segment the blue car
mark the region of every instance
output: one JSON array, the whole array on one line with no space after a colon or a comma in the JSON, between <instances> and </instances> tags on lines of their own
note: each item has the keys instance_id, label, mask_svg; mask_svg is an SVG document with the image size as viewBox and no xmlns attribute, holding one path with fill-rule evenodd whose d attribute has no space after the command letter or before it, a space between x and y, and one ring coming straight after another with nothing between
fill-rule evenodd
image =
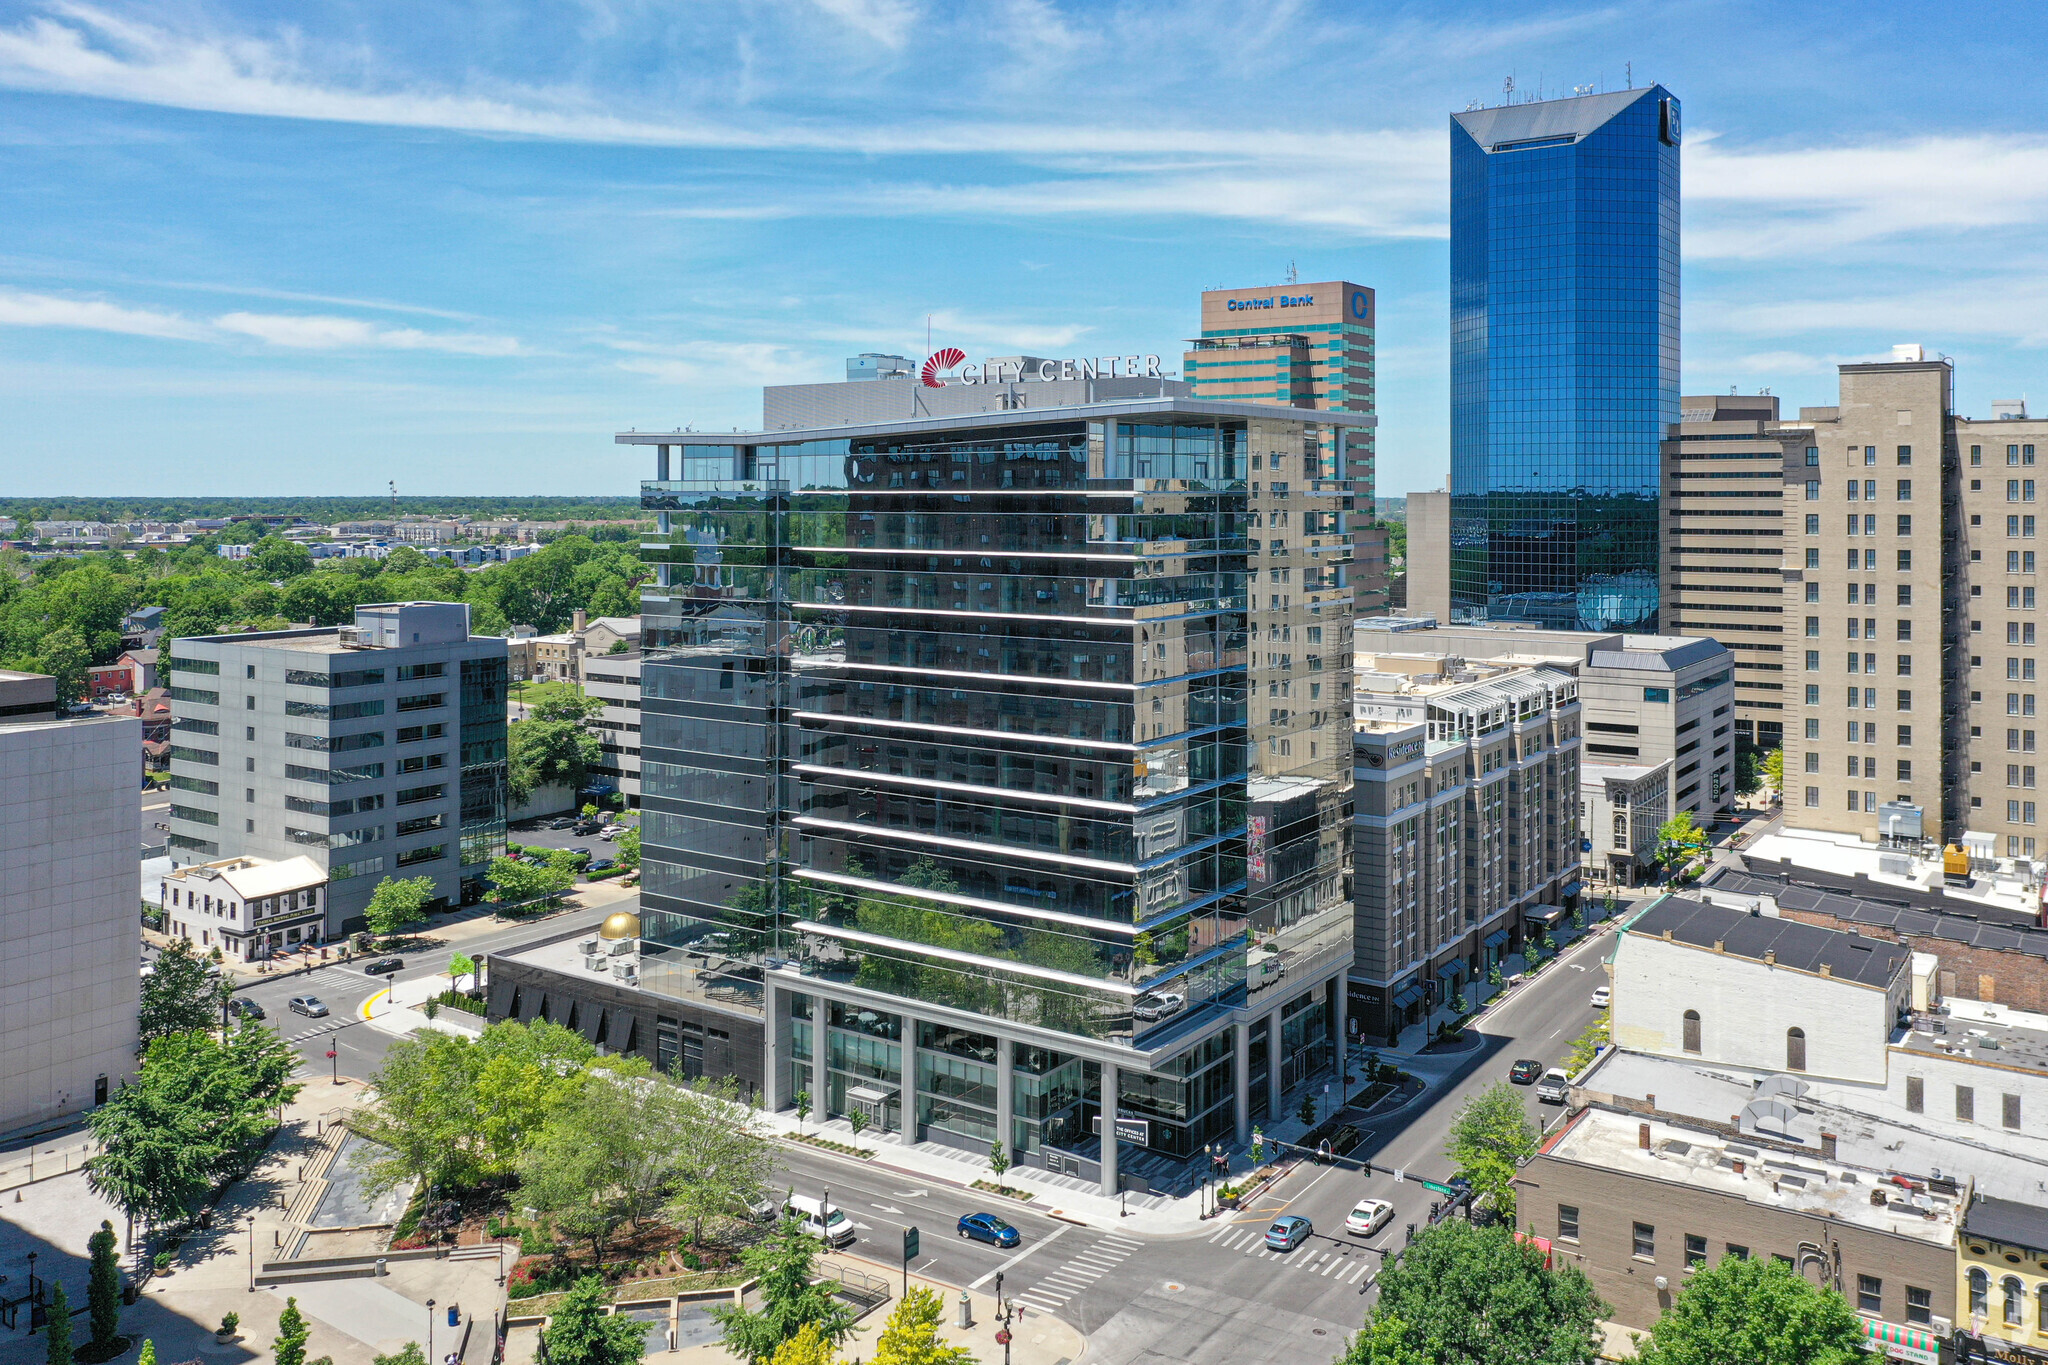
<instances>
[{"instance_id":1,"label":"blue car","mask_svg":"<svg viewBox=\"0 0 2048 1365\"><path fill-rule=\"evenodd\" d=\"M1269 1227L1265 1235L1265 1245L1270 1251L1289 1252L1308 1239L1313 1232L1312 1222L1308 1218L1290 1215L1278 1218Z\"/></svg>"},{"instance_id":2,"label":"blue car","mask_svg":"<svg viewBox=\"0 0 2048 1365\"><path fill-rule=\"evenodd\" d=\"M962 1216L958 1223L958 1234L962 1237L984 1241L1001 1248L1010 1248L1019 1245L1021 1238L1017 1230L996 1215L984 1212Z\"/></svg>"}]
</instances>

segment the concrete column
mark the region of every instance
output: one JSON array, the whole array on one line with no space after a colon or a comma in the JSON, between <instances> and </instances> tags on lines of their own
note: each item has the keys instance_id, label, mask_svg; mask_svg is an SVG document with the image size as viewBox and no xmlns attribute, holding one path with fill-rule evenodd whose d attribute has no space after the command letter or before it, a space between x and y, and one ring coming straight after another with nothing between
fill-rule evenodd
<instances>
[{"instance_id":1,"label":"concrete column","mask_svg":"<svg viewBox=\"0 0 2048 1365\"><path fill-rule=\"evenodd\" d=\"M765 1112L775 1113L789 1102L784 1074L789 1053L788 1027L782 993L773 982L765 982L764 995L765 1018L764 1022L765 1060L763 1069L762 1102Z\"/></svg>"},{"instance_id":2,"label":"concrete column","mask_svg":"<svg viewBox=\"0 0 2048 1365\"><path fill-rule=\"evenodd\" d=\"M900 1122L899 1141L904 1145L914 1144L919 1136L916 1112L917 1080L917 1049L916 1042L918 1021L906 1012L900 1014L902 1078L899 1094Z\"/></svg>"},{"instance_id":3,"label":"concrete column","mask_svg":"<svg viewBox=\"0 0 2048 1365\"><path fill-rule=\"evenodd\" d=\"M1348 975L1339 973L1334 983L1333 1023L1335 1030L1335 1047L1336 1071L1340 1092L1342 1088L1342 1078L1347 1068L1349 1052L1348 1031Z\"/></svg>"},{"instance_id":4,"label":"concrete column","mask_svg":"<svg viewBox=\"0 0 2048 1365\"><path fill-rule=\"evenodd\" d=\"M828 1056L829 1004L822 996L813 993L811 997L813 1045L811 1092L813 1096L813 1113L821 1122L828 1116L829 1076Z\"/></svg>"},{"instance_id":5,"label":"concrete column","mask_svg":"<svg viewBox=\"0 0 2048 1365\"><path fill-rule=\"evenodd\" d=\"M1286 1117L1283 1108L1283 1070L1282 1019L1280 1010L1276 1008L1267 1016L1268 1038L1268 1125L1276 1125Z\"/></svg>"},{"instance_id":6,"label":"concrete column","mask_svg":"<svg viewBox=\"0 0 2048 1365\"><path fill-rule=\"evenodd\" d=\"M1233 1025L1234 1072L1234 1099L1235 1141L1240 1145L1249 1144L1251 1131L1250 1088L1250 1046L1251 1028L1249 1023L1240 1022Z\"/></svg>"},{"instance_id":7,"label":"concrete column","mask_svg":"<svg viewBox=\"0 0 2048 1365\"><path fill-rule=\"evenodd\" d=\"M1101 1194L1115 1198L1119 1191L1119 1147L1114 1121L1117 1113L1120 1069L1115 1063L1105 1062L1101 1064L1100 1095L1101 1099L1102 1129L1100 1144L1101 1162Z\"/></svg>"},{"instance_id":8,"label":"concrete column","mask_svg":"<svg viewBox=\"0 0 2048 1365\"><path fill-rule=\"evenodd\" d=\"M1008 1038L998 1037L996 1076L996 1107L997 1137L1012 1165L1016 1164L1018 1154L1014 1149L1014 1085L1013 1044Z\"/></svg>"}]
</instances>

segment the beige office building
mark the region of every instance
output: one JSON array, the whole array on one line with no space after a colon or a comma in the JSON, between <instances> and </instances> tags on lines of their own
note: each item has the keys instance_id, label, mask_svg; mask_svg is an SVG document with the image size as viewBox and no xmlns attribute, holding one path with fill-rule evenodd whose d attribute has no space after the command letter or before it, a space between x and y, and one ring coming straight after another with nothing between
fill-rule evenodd
<instances>
[{"instance_id":1,"label":"beige office building","mask_svg":"<svg viewBox=\"0 0 2048 1365\"><path fill-rule=\"evenodd\" d=\"M1785 728L1787 824L1877 839L1959 838L1967 826L1966 765L1971 761L1969 729L1984 722L1966 712L1973 649L1983 655L1984 629L2003 630L2004 617L1978 613L1980 586L1969 581L1961 476L1952 411L1952 363L1920 359L1919 347L1901 347L1893 363L1841 365L1838 406L1802 409L1801 424L1811 429L1814 460L1786 490L1787 574L1786 639L1798 642L1798 725Z\"/></svg>"},{"instance_id":2,"label":"beige office building","mask_svg":"<svg viewBox=\"0 0 2048 1365\"><path fill-rule=\"evenodd\" d=\"M1203 292L1200 331L1183 358L1183 375L1197 398L1369 413L1375 411L1375 353L1376 304L1373 290L1341 280ZM1354 546L1350 577L1355 612L1360 615L1377 615L1387 608L1385 533L1376 523L1375 453L1373 428L1326 428L1317 451L1304 453L1313 469L1303 469L1304 479L1349 480L1354 497L1350 517Z\"/></svg>"},{"instance_id":3,"label":"beige office building","mask_svg":"<svg viewBox=\"0 0 2048 1365\"><path fill-rule=\"evenodd\" d=\"M1667 636L1711 636L1732 651L1735 663L1735 733L1741 744L1780 748L1788 700L1797 703L1797 667L1788 674L1788 649L1796 662L1800 646L1786 638L1783 597L1786 527L1784 491L1788 481L1803 484L1812 434L1796 424L1781 423L1777 396L1765 394L1682 397L1680 423L1671 428L1663 447L1662 628Z\"/></svg>"}]
</instances>

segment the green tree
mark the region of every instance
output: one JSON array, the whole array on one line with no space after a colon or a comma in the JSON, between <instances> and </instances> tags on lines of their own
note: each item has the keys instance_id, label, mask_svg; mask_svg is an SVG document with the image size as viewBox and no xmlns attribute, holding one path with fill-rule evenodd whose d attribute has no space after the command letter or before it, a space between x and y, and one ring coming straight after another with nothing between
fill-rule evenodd
<instances>
[{"instance_id":1,"label":"green tree","mask_svg":"<svg viewBox=\"0 0 2048 1365\"><path fill-rule=\"evenodd\" d=\"M1419 1348L1411 1344L1406 1324L1396 1316L1375 1314L1360 1333L1347 1342L1345 1354L1339 1358L1337 1365L1437 1365L1434 1361Z\"/></svg>"},{"instance_id":2,"label":"green tree","mask_svg":"<svg viewBox=\"0 0 2048 1365\"><path fill-rule=\"evenodd\" d=\"M529 719L545 722L567 722L580 724L596 717L603 709L603 700L588 696L574 682L547 682L530 687L523 698ZM594 814L594 808L584 813Z\"/></svg>"},{"instance_id":3,"label":"green tree","mask_svg":"<svg viewBox=\"0 0 2048 1365\"><path fill-rule=\"evenodd\" d=\"M220 999L215 978L209 973L205 962L196 954L188 940L174 939L161 951L149 976L143 978L140 990L139 1041L142 1050L157 1038L216 1026L220 1018Z\"/></svg>"},{"instance_id":4,"label":"green tree","mask_svg":"<svg viewBox=\"0 0 2048 1365\"><path fill-rule=\"evenodd\" d=\"M563 783L572 791L580 789L586 779L588 767L599 762L603 753L600 740L579 721L530 717L511 725L508 732L508 787L514 802L524 802L540 787Z\"/></svg>"},{"instance_id":5,"label":"green tree","mask_svg":"<svg viewBox=\"0 0 2048 1365\"><path fill-rule=\"evenodd\" d=\"M290 579L312 572L314 564L310 551L304 546L273 535L264 537L253 547L251 559L258 572L268 579L277 580Z\"/></svg>"},{"instance_id":6,"label":"green tree","mask_svg":"<svg viewBox=\"0 0 2048 1365\"><path fill-rule=\"evenodd\" d=\"M85 695L86 687L86 673L92 662L90 651L80 633L69 625L59 625L43 636L40 647L34 657L34 670L50 675L54 679L57 699L60 703L76 701Z\"/></svg>"},{"instance_id":7,"label":"green tree","mask_svg":"<svg viewBox=\"0 0 2048 1365\"><path fill-rule=\"evenodd\" d=\"M1471 1181L1475 1192L1492 1195L1502 1214L1512 1220L1514 1204L1513 1180L1521 1162L1534 1154L1540 1137L1514 1088L1502 1081L1467 1101L1452 1120L1446 1139L1446 1154Z\"/></svg>"},{"instance_id":8,"label":"green tree","mask_svg":"<svg viewBox=\"0 0 2048 1365\"><path fill-rule=\"evenodd\" d=\"M1541 1250L1517 1238L1511 1227L1499 1224L1485 1228L1454 1218L1425 1231L1379 1276L1380 1295L1364 1333L1381 1357L1365 1356L1376 1365L1387 1359L1407 1363L1401 1351L1418 1354L1433 1365L1594 1365L1603 1339L1599 1321L1611 1311L1578 1268L1545 1269Z\"/></svg>"},{"instance_id":9,"label":"green tree","mask_svg":"<svg viewBox=\"0 0 2048 1365\"><path fill-rule=\"evenodd\" d=\"M549 1365L637 1365L644 1354L645 1341L643 1325L631 1317L605 1314L606 1290L603 1280L593 1275L580 1278L555 1309L543 1334Z\"/></svg>"},{"instance_id":10,"label":"green tree","mask_svg":"<svg viewBox=\"0 0 2048 1365\"><path fill-rule=\"evenodd\" d=\"M89 1240L90 1263L88 1289L89 1313L93 1345L103 1349L110 1348L119 1336L121 1301L121 1279L118 1261L117 1238L110 1222L103 1220L100 1228Z\"/></svg>"},{"instance_id":11,"label":"green tree","mask_svg":"<svg viewBox=\"0 0 2048 1365\"><path fill-rule=\"evenodd\" d=\"M273 1342L274 1365L305 1365L307 1344L310 1334L309 1324L297 1306L295 1297L289 1297L278 1321L278 1333Z\"/></svg>"},{"instance_id":12,"label":"green tree","mask_svg":"<svg viewBox=\"0 0 2048 1365\"><path fill-rule=\"evenodd\" d=\"M636 826L626 830L618 836L615 842L616 858L620 865L630 871L639 869L641 861L641 830Z\"/></svg>"},{"instance_id":13,"label":"green tree","mask_svg":"<svg viewBox=\"0 0 2048 1365\"><path fill-rule=\"evenodd\" d=\"M1011 1165L1011 1161L1001 1140L996 1140L991 1144L988 1161L989 1168L999 1185Z\"/></svg>"},{"instance_id":14,"label":"green tree","mask_svg":"<svg viewBox=\"0 0 2048 1365\"><path fill-rule=\"evenodd\" d=\"M674 1152L672 1190L666 1213L687 1227L692 1244L702 1245L706 1220L718 1214L736 1214L762 1198L768 1191L776 1163L772 1144L755 1107L740 1100L737 1082L729 1077L696 1082L678 1092L668 1139Z\"/></svg>"},{"instance_id":15,"label":"green tree","mask_svg":"<svg viewBox=\"0 0 2048 1365\"><path fill-rule=\"evenodd\" d=\"M948 1345L939 1338L937 1329L944 1312L944 1302L940 1295L927 1287L919 1285L912 1287L903 1295L890 1315L876 1344L875 1365L973 1365L975 1358L966 1348Z\"/></svg>"},{"instance_id":16,"label":"green tree","mask_svg":"<svg viewBox=\"0 0 2048 1365\"><path fill-rule=\"evenodd\" d=\"M427 1365L419 1342L409 1340L399 1351L388 1354L378 1354L373 1357L373 1365Z\"/></svg>"},{"instance_id":17,"label":"green tree","mask_svg":"<svg viewBox=\"0 0 2048 1365\"><path fill-rule=\"evenodd\" d=\"M371 932L388 939L424 918L426 904L437 895L434 877L423 875L407 879L381 878L365 910L365 919Z\"/></svg>"},{"instance_id":18,"label":"green tree","mask_svg":"<svg viewBox=\"0 0 2048 1365\"><path fill-rule=\"evenodd\" d=\"M1659 857L1668 864L1682 862L1707 847L1707 838L1689 810L1683 810L1661 824L1658 829Z\"/></svg>"},{"instance_id":19,"label":"green tree","mask_svg":"<svg viewBox=\"0 0 2048 1365\"><path fill-rule=\"evenodd\" d=\"M835 1355L832 1343L821 1334L815 1324L807 1324L794 1335L780 1345L770 1359L769 1365L834 1365Z\"/></svg>"},{"instance_id":20,"label":"green tree","mask_svg":"<svg viewBox=\"0 0 2048 1365\"><path fill-rule=\"evenodd\" d=\"M145 1339L138 1356L137 1365L157 1365L156 1352L153 1339Z\"/></svg>"},{"instance_id":21,"label":"green tree","mask_svg":"<svg viewBox=\"0 0 2048 1365\"><path fill-rule=\"evenodd\" d=\"M1763 774L1771 789L1776 792L1783 794L1785 781L1784 766L1784 752L1781 747L1770 750L1763 763Z\"/></svg>"},{"instance_id":22,"label":"green tree","mask_svg":"<svg viewBox=\"0 0 2048 1365\"><path fill-rule=\"evenodd\" d=\"M849 1309L821 1283L813 1283L813 1266L823 1244L803 1230L800 1220L787 1216L774 1234L742 1252L742 1264L749 1277L757 1280L761 1306L757 1311L740 1304L714 1306L712 1315L722 1328L724 1345L730 1354L756 1365L769 1361L781 1346L808 1324L836 1347L852 1332L855 1322Z\"/></svg>"},{"instance_id":23,"label":"green tree","mask_svg":"<svg viewBox=\"0 0 2048 1365\"><path fill-rule=\"evenodd\" d=\"M73 1365L72 1323L67 1294L61 1281L55 1281L47 1310L48 1318L46 1329L46 1365Z\"/></svg>"},{"instance_id":24,"label":"green tree","mask_svg":"<svg viewBox=\"0 0 2048 1365\"><path fill-rule=\"evenodd\" d=\"M1748 1365L1841 1365L1866 1360L1863 1324L1840 1293L1817 1287L1782 1262L1731 1256L1690 1276L1645 1339L1637 1342L1640 1365L1719 1365L1736 1360Z\"/></svg>"},{"instance_id":25,"label":"green tree","mask_svg":"<svg viewBox=\"0 0 2048 1365\"><path fill-rule=\"evenodd\" d=\"M575 869L556 866L552 858L547 863L534 863L508 857L493 858L489 866L489 878L494 887L488 898L497 903L516 904L559 895L574 886Z\"/></svg>"},{"instance_id":26,"label":"green tree","mask_svg":"<svg viewBox=\"0 0 2048 1365\"><path fill-rule=\"evenodd\" d=\"M458 951L451 955L448 971L451 978L451 982L463 976L476 974L477 968L475 960L465 953Z\"/></svg>"}]
</instances>

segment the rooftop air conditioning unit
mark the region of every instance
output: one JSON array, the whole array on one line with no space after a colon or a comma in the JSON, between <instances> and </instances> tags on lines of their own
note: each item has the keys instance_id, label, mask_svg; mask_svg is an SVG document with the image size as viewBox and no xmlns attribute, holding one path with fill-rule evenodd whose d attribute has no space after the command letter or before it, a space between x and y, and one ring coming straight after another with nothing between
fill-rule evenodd
<instances>
[{"instance_id":1,"label":"rooftop air conditioning unit","mask_svg":"<svg viewBox=\"0 0 2048 1365\"><path fill-rule=\"evenodd\" d=\"M591 954L584 957L585 965L587 970L598 973L605 972L607 965L607 960L603 955Z\"/></svg>"},{"instance_id":2,"label":"rooftop air conditioning unit","mask_svg":"<svg viewBox=\"0 0 2048 1365\"><path fill-rule=\"evenodd\" d=\"M579 945L580 951L587 956L599 954L601 940L595 936L582 939Z\"/></svg>"},{"instance_id":3,"label":"rooftop air conditioning unit","mask_svg":"<svg viewBox=\"0 0 2048 1365\"><path fill-rule=\"evenodd\" d=\"M637 943L629 938L610 941L609 950L611 956L616 957L632 953Z\"/></svg>"}]
</instances>

